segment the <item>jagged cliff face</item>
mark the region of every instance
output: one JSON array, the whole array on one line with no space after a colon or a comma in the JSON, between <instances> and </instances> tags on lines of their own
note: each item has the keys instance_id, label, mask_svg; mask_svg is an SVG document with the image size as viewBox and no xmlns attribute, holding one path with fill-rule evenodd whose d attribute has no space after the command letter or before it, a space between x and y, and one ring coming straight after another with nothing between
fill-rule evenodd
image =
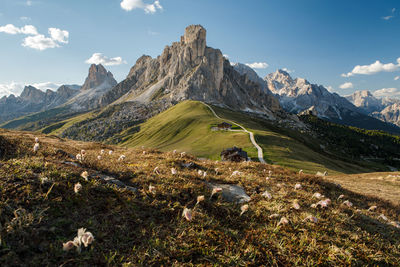
<instances>
[{"instance_id":1,"label":"jagged cliff face","mask_svg":"<svg viewBox=\"0 0 400 267\"><path fill-rule=\"evenodd\" d=\"M206 42L206 30L198 25L193 25L186 28L185 33L181 38L180 42L175 42L170 46L166 46L162 54L154 59L148 56L141 57L131 69L126 79L102 97L101 104L106 105L113 102L118 103L129 101L136 101L144 103L148 103L154 100L162 100L176 102L191 99L228 107L233 109L257 112L273 117L275 112L282 112L279 103L273 96L266 94L261 86L244 75L238 73L223 56L220 50L207 47Z\"/></svg>"},{"instance_id":2,"label":"jagged cliff face","mask_svg":"<svg viewBox=\"0 0 400 267\"><path fill-rule=\"evenodd\" d=\"M381 111L379 112L374 112L373 115L377 118L383 120L383 121L392 123L398 126L400 126L400 103L395 103L393 104L388 106Z\"/></svg>"},{"instance_id":3,"label":"jagged cliff face","mask_svg":"<svg viewBox=\"0 0 400 267\"><path fill-rule=\"evenodd\" d=\"M298 113L312 108L314 113L318 114L318 116L333 119L342 119L342 114L343 109L358 112L357 108L344 98L334 93L330 93L325 87L309 83L306 79L300 78L293 79L288 73L282 70L277 70L276 72L269 74L265 77L265 81L272 92L278 96L281 104L285 110L294 113Z\"/></svg>"},{"instance_id":4,"label":"jagged cliff face","mask_svg":"<svg viewBox=\"0 0 400 267\"><path fill-rule=\"evenodd\" d=\"M356 106L365 111L365 113L370 115L385 122L392 123L400 127L400 100L396 99L386 98L376 98L370 91L364 90L362 91L357 91L350 95L345 97L350 101Z\"/></svg>"},{"instance_id":5,"label":"jagged cliff face","mask_svg":"<svg viewBox=\"0 0 400 267\"><path fill-rule=\"evenodd\" d=\"M113 74L105 69L101 64L98 65L92 64L89 69L89 72L84 84L77 95L70 100L67 103L73 110L78 111L82 111L91 109L99 107L99 100L102 96L113 88L117 83L113 76Z\"/></svg>"},{"instance_id":6,"label":"jagged cliff face","mask_svg":"<svg viewBox=\"0 0 400 267\"><path fill-rule=\"evenodd\" d=\"M353 95L346 96L346 99L353 103L356 107L362 108L364 110L368 113L372 113L373 112L382 110L384 107L382 103L382 100L375 98L369 91L365 90L361 91L357 91L352 94Z\"/></svg>"}]
</instances>

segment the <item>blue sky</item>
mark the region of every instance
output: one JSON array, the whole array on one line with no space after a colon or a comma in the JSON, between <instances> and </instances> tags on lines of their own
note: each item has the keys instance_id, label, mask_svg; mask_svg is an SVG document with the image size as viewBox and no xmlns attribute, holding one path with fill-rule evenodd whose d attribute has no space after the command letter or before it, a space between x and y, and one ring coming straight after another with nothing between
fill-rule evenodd
<instances>
[{"instance_id":1,"label":"blue sky","mask_svg":"<svg viewBox=\"0 0 400 267\"><path fill-rule=\"evenodd\" d=\"M385 0L257 0L246 1L226 0L28 0L0 0L0 96L12 92L18 94L24 84L34 84L41 88L51 87L55 84L83 84L89 66L85 61L96 62L101 58L111 65L105 67L114 74L117 81L123 80L137 59L145 53L154 57L161 53L165 46L177 41L187 25L201 23L207 30L207 41L209 46L221 49L233 62L250 63L264 63L256 71L263 77L279 68L287 68L293 77L303 77L313 83L321 84L343 95L349 94L356 90L378 91L377 95L400 96L400 79L394 80L400 73L400 33L400 2ZM24 27L29 24L35 27Z\"/></svg>"}]
</instances>

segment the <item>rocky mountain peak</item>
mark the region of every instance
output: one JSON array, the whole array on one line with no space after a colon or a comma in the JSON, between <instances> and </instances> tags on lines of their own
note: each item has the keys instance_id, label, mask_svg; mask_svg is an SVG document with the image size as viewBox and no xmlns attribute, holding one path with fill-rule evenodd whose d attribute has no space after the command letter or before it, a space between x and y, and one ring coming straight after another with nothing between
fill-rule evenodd
<instances>
[{"instance_id":1,"label":"rocky mountain peak","mask_svg":"<svg viewBox=\"0 0 400 267\"><path fill-rule=\"evenodd\" d=\"M89 73L86 79L84 84L81 89L83 91L95 88L100 86L106 82L112 87L113 86L117 83L114 78L111 72L107 71L104 67L104 66L100 64L98 65L92 64L89 69Z\"/></svg>"},{"instance_id":2,"label":"rocky mountain peak","mask_svg":"<svg viewBox=\"0 0 400 267\"><path fill-rule=\"evenodd\" d=\"M187 27L179 42L175 42L165 48L161 55L154 59L148 56L142 56L131 69L127 79L116 86L101 99L100 104L105 105L112 103L136 102L149 103L155 100L161 100L174 103L190 99L225 106L238 110L243 110L262 113L272 117L275 111L282 112L279 102L271 95L267 95L260 84L251 80L248 76L239 74L223 56L221 50L206 46L206 31L201 25L192 25Z\"/></svg>"},{"instance_id":3,"label":"rocky mountain peak","mask_svg":"<svg viewBox=\"0 0 400 267\"><path fill-rule=\"evenodd\" d=\"M41 102L45 94L44 92L32 86L25 86L23 91L20 96L23 100L35 103Z\"/></svg>"}]
</instances>

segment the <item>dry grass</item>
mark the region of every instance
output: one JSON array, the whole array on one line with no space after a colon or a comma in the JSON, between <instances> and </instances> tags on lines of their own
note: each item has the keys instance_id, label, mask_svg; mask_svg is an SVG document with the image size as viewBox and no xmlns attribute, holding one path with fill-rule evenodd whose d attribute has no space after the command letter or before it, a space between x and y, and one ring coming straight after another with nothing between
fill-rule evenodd
<instances>
[{"instance_id":1,"label":"dry grass","mask_svg":"<svg viewBox=\"0 0 400 267\"><path fill-rule=\"evenodd\" d=\"M400 207L391 203L352 192L317 178L305 175L300 177L297 173L275 166L252 163L224 163L212 161L200 161L193 157L144 149L127 149L100 144L68 141L52 137L39 136L41 147L37 155L32 152L34 137L31 133L11 132L0 130L0 141L7 145L5 152L1 157L0 180L0 241L0 265L41 266L85 266L216 265L253 266L270 265L397 265L400 254L400 231L377 217L383 213L392 221L399 221ZM211 182L240 184L251 197L248 211L240 216L240 205L224 202L219 196L209 200L210 190L198 174L198 168L207 171L206 181ZM94 234L95 243L80 254L75 251L64 252L61 245L75 236L77 228L85 227ZM91 174L100 172L113 176L138 189L136 193L110 186L93 176L88 182L79 175L85 169ZM314 209L309 206L317 201L311 197L317 191L333 200L328 209ZM88 152L81 168L60 163L69 159L68 154L76 155L82 148ZM193 221L188 222L181 216L184 207L193 209L198 195L206 195L205 200L196 207ZM113 156L106 155L100 160L96 159L101 149L114 150ZM344 206L338 197L342 194L353 203L353 207ZM79 181L84 187L78 194L74 194L73 187ZM304 222L308 214L318 218L318 223ZM283 215L290 221L288 225L276 226ZM270 201L260 195L267 189L273 197ZM183 168L182 163L195 162L195 168ZM295 211L291 205L297 199L301 208ZM366 211L371 204L379 207L373 212ZM123 153L127 159L121 162L116 159ZM241 172L240 176L230 176L235 169ZM301 183L302 189L294 190L295 183ZM175 168L179 173L172 176L170 168ZM155 192L149 192L149 185L155 186ZM273 177L266 181L270 169ZM274 213L280 214L275 218L269 218ZM160 174L153 171L158 165Z\"/></svg>"},{"instance_id":2,"label":"dry grass","mask_svg":"<svg viewBox=\"0 0 400 267\"><path fill-rule=\"evenodd\" d=\"M376 197L389 201L396 205L400 205L400 172L381 172L377 173L367 173L348 175L343 175L327 176L326 179L327 181L336 182L340 183L343 187L358 193L363 194L367 196Z\"/></svg>"}]
</instances>

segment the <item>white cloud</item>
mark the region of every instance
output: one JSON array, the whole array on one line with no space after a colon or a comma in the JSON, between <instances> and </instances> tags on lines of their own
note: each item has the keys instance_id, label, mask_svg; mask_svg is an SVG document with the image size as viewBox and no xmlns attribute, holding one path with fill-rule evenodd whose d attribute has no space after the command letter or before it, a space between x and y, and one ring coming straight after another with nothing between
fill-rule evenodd
<instances>
[{"instance_id":1,"label":"white cloud","mask_svg":"<svg viewBox=\"0 0 400 267\"><path fill-rule=\"evenodd\" d=\"M384 20L389 20L395 17L391 15L388 16L385 16L381 18Z\"/></svg>"},{"instance_id":2,"label":"white cloud","mask_svg":"<svg viewBox=\"0 0 400 267\"><path fill-rule=\"evenodd\" d=\"M329 92L333 93L335 91L333 87L332 86L328 86L327 89Z\"/></svg>"},{"instance_id":3,"label":"white cloud","mask_svg":"<svg viewBox=\"0 0 400 267\"><path fill-rule=\"evenodd\" d=\"M267 63L263 62L256 62L252 63L248 63L244 64L254 69L264 69L268 67L269 65Z\"/></svg>"},{"instance_id":4,"label":"white cloud","mask_svg":"<svg viewBox=\"0 0 400 267\"><path fill-rule=\"evenodd\" d=\"M30 21L31 19L32 18L25 16L20 17L20 20L23 21Z\"/></svg>"},{"instance_id":5,"label":"white cloud","mask_svg":"<svg viewBox=\"0 0 400 267\"><path fill-rule=\"evenodd\" d=\"M34 3L30 0L27 0L26 3L27 6L32 6L33 4Z\"/></svg>"},{"instance_id":6,"label":"white cloud","mask_svg":"<svg viewBox=\"0 0 400 267\"><path fill-rule=\"evenodd\" d=\"M22 46L31 48L39 50L44 50L50 48L60 47L60 43L64 44L68 43L69 33L68 31L63 30L56 28L49 28L48 31L51 37L47 37L42 34L39 34L35 26L31 25L26 25L20 28L17 27L12 24L8 24L4 26L0 26L0 31L9 34L16 34L33 35L31 36L25 37L23 41Z\"/></svg>"},{"instance_id":7,"label":"white cloud","mask_svg":"<svg viewBox=\"0 0 400 267\"><path fill-rule=\"evenodd\" d=\"M36 35L38 34L36 27L35 27L32 25L26 25L23 27L19 28L15 26L12 24L8 24L4 26L0 26L0 32L3 32L9 34L13 34L13 35L17 34Z\"/></svg>"},{"instance_id":8,"label":"white cloud","mask_svg":"<svg viewBox=\"0 0 400 267\"><path fill-rule=\"evenodd\" d=\"M383 88L379 90L377 90L372 94L376 97L400 97L400 91L396 88Z\"/></svg>"},{"instance_id":9,"label":"white cloud","mask_svg":"<svg viewBox=\"0 0 400 267\"><path fill-rule=\"evenodd\" d=\"M378 60L376 62L369 65L358 65L354 67L352 71L346 74L343 74L340 76L345 77L349 77L353 76L357 74L364 75L370 75L375 74L381 72L392 72L398 70L400 67L400 58L397 59L397 64L391 63L384 64L382 63Z\"/></svg>"},{"instance_id":10,"label":"white cloud","mask_svg":"<svg viewBox=\"0 0 400 267\"><path fill-rule=\"evenodd\" d=\"M25 38L22 44L22 46L31 48L42 51L47 49L50 48L54 48L59 47L59 44L54 40L53 39L40 34L41 35L30 36Z\"/></svg>"},{"instance_id":11,"label":"white cloud","mask_svg":"<svg viewBox=\"0 0 400 267\"><path fill-rule=\"evenodd\" d=\"M396 81L400 79L400 76L397 76L393 79Z\"/></svg>"},{"instance_id":12,"label":"white cloud","mask_svg":"<svg viewBox=\"0 0 400 267\"><path fill-rule=\"evenodd\" d=\"M13 82L6 84L0 84L0 97L7 96L11 94L13 94L17 96L19 96L23 90L25 86L30 85L34 87L43 91L50 89L54 91L60 87L62 85L51 82L35 83L31 84L19 82L14 82L13 80Z\"/></svg>"},{"instance_id":13,"label":"white cloud","mask_svg":"<svg viewBox=\"0 0 400 267\"><path fill-rule=\"evenodd\" d=\"M154 36L159 35L159 32L151 31L153 30L148 30L148 34L152 36Z\"/></svg>"},{"instance_id":14,"label":"white cloud","mask_svg":"<svg viewBox=\"0 0 400 267\"><path fill-rule=\"evenodd\" d=\"M282 68L282 70L288 73L293 73L294 71L295 70L290 70L287 68Z\"/></svg>"},{"instance_id":15,"label":"white cloud","mask_svg":"<svg viewBox=\"0 0 400 267\"><path fill-rule=\"evenodd\" d=\"M68 31L59 29L57 28L49 28L48 31L50 35L53 40L58 42L61 43L68 43L69 33Z\"/></svg>"},{"instance_id":16,"label":"white cloud","mask_svg":"<svg viewBox=\"0 0 400 267\"><path fill-rule=\"evenodd\" d=\"M339 86L340 89L348 89L353 88L353 84L351 82L347 82Z\"/></svg>"},{"instance_id":17,"label":"white cloud","mask_svg":"<svg viewBox=\"0 0 400 267\"><path fill-rule=\"evenodd\" d=\"M136 9L142 9L148 14L153 14L157 12L157 10L163 10L163 8L160 3L159 0L157 0L152 4L147 4L142 1L144 0L123 0L120 4L122 9L129 11Z\"/></svg>"},{"instance_id":18,"label":"white cloud","mask_svg":"<svg viewBox=\"0 0 400 267\"><path fill-rule=\"evenodd\" d=\"M120 57L109 58L101 53L94 53L89 59L85 61L85 63L90 64L101 64L107 66L112 66L116 65L127 64L127 62L125 61Z\"/></svg>"}]
</instances>

